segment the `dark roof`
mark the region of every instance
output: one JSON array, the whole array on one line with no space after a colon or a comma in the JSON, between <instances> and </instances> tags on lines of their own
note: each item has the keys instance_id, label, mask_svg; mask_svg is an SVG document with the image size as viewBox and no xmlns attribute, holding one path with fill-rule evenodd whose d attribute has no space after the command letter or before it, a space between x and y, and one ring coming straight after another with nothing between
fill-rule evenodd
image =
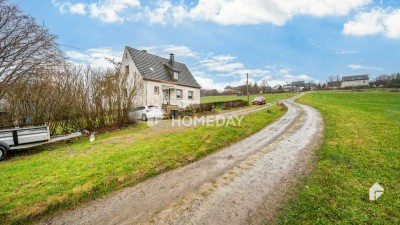
<instances>
[{"instance_id":1,"label":"dark roof","mask_svg":"<svg viewBox=\"0 0 400 225\"><path fill-rule=\"evenodd\" d=\"M368 75L356 75L354 76L344 76L342 77L342 81L349 81L364 80L369 80L369 79Z\"/></svg>"},{"instance_id":2,"label":"dark roof","mask_svg":"<svg viewBox=\"0 0 400 225\"><path fill-rule=\"evenodd\" d=\"M305 81L295 81L297 82L292 82L292 85L299 86L306 84L305 83Z\"/></svg>"},{"instance_id":3,"label":"dark roof","mask_svg":"<svg viewBox=\"0 0 400 225\"><path fill-rule=\"evenodd\" d=\"M169 63L169 59L164 58L148 53L142 50L138 50L130 47L126 47L134 62L139 72L143 77L146 80L164 81L170 83L174 83L180 85L184 85L199 88L201 88L185 64L175 61L173 66ZM171 69L179 72L179 80L174 80L171 74Z\"/></svg>"}]
</instances>

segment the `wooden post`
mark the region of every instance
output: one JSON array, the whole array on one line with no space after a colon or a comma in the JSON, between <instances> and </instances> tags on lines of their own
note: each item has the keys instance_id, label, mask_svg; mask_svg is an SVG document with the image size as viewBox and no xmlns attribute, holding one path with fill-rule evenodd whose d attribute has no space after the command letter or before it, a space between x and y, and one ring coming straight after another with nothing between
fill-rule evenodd
<instances>
[{"instance_id":1,"label":"wooden post","mask_svg":"<svg viewBox=\"0 0 400 225\"><path fill-rule=\"evenodd\" d=\"M250 95L249 97L249 91L248 80L249 76L247 72L246 76L247 74L247 79L246 83L247 93L248 105L250 105L250 97L249 99Z\"/></svg>"}]
</instances>

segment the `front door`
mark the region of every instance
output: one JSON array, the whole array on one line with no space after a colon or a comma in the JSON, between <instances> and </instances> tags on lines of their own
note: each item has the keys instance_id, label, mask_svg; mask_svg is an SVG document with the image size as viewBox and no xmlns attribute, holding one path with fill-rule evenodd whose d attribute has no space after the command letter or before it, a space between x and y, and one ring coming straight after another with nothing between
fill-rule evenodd
<instances>
[{"instance_id":1,"label":"front door","mask_svg":"<svg viewBox=\"0 0 400 225\"><path fill-rule=\"evenodd\" d=\"M170 89L166 89L168 90L163 90L163 104L170 104Z\"/></svg>"}]
</instances>

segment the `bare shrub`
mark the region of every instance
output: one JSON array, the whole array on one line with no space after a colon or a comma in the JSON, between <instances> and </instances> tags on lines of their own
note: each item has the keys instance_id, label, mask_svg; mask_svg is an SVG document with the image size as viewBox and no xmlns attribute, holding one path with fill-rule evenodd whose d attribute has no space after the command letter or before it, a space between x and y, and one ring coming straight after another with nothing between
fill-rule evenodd
<instances>
[{"instance_id":1,"label":"bare shrub","mask_svg":"<svg viewBox=\"0 0 400 225\"><path fill-rule=\"evenodd\" d=\"M11 125L13 121L18 120L20 125L27 125L28 117L31 124L38 124L49 123L52 133L63 133L75 131L82 128L93 130L113 126L123 126L129 123L129 111L133 106L135 97L142 91L142 83L139 77L129 77L121 72L118 65L113 69L104 70L98 69L94 69L77 65L65 64L60 70L49 72L37 77L27 80L21 79L9 88L5 96L7 116L7 125Z\"/></svg>"}]
</instances>

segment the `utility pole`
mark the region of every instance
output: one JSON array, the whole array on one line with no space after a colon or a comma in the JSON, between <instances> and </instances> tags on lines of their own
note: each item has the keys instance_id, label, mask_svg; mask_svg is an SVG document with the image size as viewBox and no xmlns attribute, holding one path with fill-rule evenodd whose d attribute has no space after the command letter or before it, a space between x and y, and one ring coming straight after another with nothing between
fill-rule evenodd
<instances>
[{"instance_id":1,"label":"utility pole","mask_svg":"<svg viewBox=\"0 0 400 225\"><path fill-rule=\"evenodd\" d=\"M249 89L248 80L249 76L247 72L246 76L247 74L247 79L246 83L247 93L248 105L250 105L250 100Z\"/></svg>"}]
</instances>

